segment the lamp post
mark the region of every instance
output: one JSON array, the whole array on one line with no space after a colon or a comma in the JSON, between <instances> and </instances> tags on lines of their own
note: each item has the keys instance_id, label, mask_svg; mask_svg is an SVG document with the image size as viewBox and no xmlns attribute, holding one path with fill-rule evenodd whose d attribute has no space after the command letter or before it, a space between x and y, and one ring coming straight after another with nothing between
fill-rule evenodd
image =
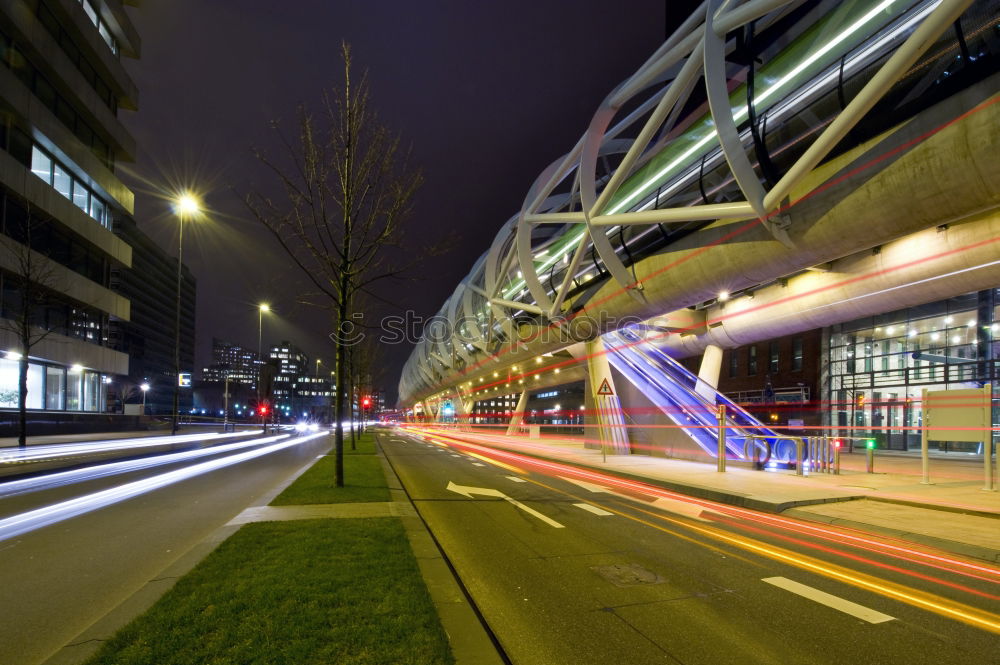
<instances>
[{"instance_id":1,"label":"lamp post","mask_svg":"<svg viewBox=\"0 0 1000 665\"><path fill-rule=\"evenodd\" d=\"M139 386L142 392L142 415L146 415L146 395L150 388L149 384L145 382Z\"/></svg>"},{"instance_id":2,"label":"lamp post","mask_svg":"<svg viewBox=\"0 0 1000 665\"><path fill-rule=\"evenodd\" d=\"M172 434L176 434L178 427L178 419L180 376L180 326L183 244L183 236L184 222L187 217L192 217L200 211L199 203L191 193L184 193L177 198L174 208L179 220L178 255L177 262L176 285L175 322L175 347L174 352L175 380L173 401Z\"/></svg>"},{"instance_id":3,"label":"lamp post","mask_svg":"<svg viewBox=\"0 0 1000 665\"><path fill-rule=\"evenodd\" d=\"M262 317L264 312L270 312L270 306L266 303L262 303L258 305L258 324L257 369L257 382L256 380L258 409L262 406L262 388L261 384L263 363L262 354ZM266 412L261 412L264 430L266 434L266 418L264 417Z\"/></svg>"}]
</instances>

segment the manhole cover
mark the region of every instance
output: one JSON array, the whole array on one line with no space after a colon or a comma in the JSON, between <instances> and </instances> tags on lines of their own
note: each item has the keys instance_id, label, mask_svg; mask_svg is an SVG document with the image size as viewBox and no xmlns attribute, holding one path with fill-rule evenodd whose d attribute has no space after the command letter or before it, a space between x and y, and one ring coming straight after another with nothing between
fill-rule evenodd
<instances>
[{"instance_id":1,"label":"manhole cover","mask_svg":"<svg viewBox=\"0 0 1000 665\"><path fill-rule=\"evenodd\" d=\"M637 564L613 564L615 565L591 567L591 569L609 582L617 586L622 587L659 584L665 581L661 576Z\"/></svg>"}]
</instances>

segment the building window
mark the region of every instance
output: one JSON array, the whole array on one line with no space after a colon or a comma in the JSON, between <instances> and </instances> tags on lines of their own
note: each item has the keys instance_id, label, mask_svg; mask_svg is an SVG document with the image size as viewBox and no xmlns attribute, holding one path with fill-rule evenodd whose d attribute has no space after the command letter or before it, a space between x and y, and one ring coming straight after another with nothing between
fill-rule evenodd
<instances>
[{"instance_id":1,"label":"building window","mask_svg":"<svg viewBox=\"0 0 1000 665\"><path fill-rule=\"evenodd\" d=\"M803 367L803 339L797 337L792 340L792 371L801 371Z\"/></svg>"},{"instance_id":2,"label":"building window","mask_svg":"<svg viewBox=\"0 0 1000 665\"><path fill-rule=\"evenodd\" d=\"M737 351L734 349L729 351L728 366L728 374L729 378L733 378L737 376L738 372L738 356Z\"/></svg>"},{"instance_id":3,"label":"building window","mask_svg":"<svg viewBox=\"0 0 1000 665\"><path fill-rule=\"evenodd\" d=\"M108 212L108 205L79 180L73 177L65 167L36 145L33 145L31 156L31 172L54 188L104 227L110 228L110 216Z\"/></svg>"},{"instance_id":4,"label":"building window","mask_svg":"<svg viewBox=\"0 0 1000 665\"><path fill-rule=\"evenodd\" d=\"M747 361L748 369L748 376L753 376L757 374L757 349L756 345L751 345L748 349Z\"/></svg>"},{"instance_id":5,"label":"building window","mask_svg":"<svg viewBox=\"0 0 1000 665\"><path fill-rule=\"evenodd\" d=\"M769 353L768 372L775 375L779 370L779 362L780 358L779 343L776 341L771 341L769 345Z\"/></svg>"}]
</instances>

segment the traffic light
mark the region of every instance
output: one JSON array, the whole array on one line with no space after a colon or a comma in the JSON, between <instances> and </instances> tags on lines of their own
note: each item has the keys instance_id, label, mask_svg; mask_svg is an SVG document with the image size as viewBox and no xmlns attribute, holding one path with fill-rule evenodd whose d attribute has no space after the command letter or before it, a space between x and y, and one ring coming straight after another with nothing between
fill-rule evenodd
<instances>
[{"instance_id":1,"label":"traffic light","mask_svg":"<svg viewBox=\"0 0 1000 665\"><path fill-rule=\"evenodd\" d=\"M266 406L262 406L259 408L259 412L261 416L267 415L268 411L268 407Z\"/></svg>"},{"instance_id":2,"label":"traffic light","mask_svg":"<svg viewBox=\"0 0 1000 665\"><path fill-rule=\"evenodd\" d=\"M366 397L362 398L362 407L366 409L370 407L371 405L371 398L366 396Z\"/></svg>"},{"instance_id":3,"label":"traffic light","mask_svg":"<svg viewBox=\"0 0 1000 665\"><path fill-rule=\"evenodd\" d=\"M857 409L863 409L865 404L865 393L859 393L855 398L856 404Z\"/></svg>"},{"instance_id":4,"label":"traffic light","mask_svg":"<svg viewBox=\"0 0 1000 665\"><path fill-rule=\"evenodd\" d=\"M876 447L876 441L873 439L870 439L866 440L866 448L869 449L875 449Z\"/></svg>"}]
</instances>

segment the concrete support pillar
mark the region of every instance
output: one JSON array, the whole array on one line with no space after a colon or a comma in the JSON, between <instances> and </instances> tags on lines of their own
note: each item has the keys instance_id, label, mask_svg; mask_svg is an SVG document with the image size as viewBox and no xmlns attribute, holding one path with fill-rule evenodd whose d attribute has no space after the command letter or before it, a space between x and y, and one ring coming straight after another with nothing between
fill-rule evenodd
<instances>
[{"instance_id":1,"label":"concrete support pillar","mask_svg":"<svg viewBox=\"0 0 1000 665\"><path fill-rule=\"evenodd\" d=\"M587 392L593 403L602 448L605 452L615 454L630 454L630 442L620 401L604 345L600 337L585 344L588 364Z\"/></svg>"},{"instance_id":2,"label":"concrete support pillar","mask_svg":"<svg viewBox=\"0 0 1000 665\"><path fill-rule=\"evenodd\" d=\"M524 390L521 394L518 403L510 420L506 434L511 435L515 434L523 423L525 418L525 413L528 400L528 391Z\"/></svg>"},{"instance_id":3,"label":"concrete support pillar","mask_svg":"<svg viewBox=\"0 0 1000 665\"><path fill-rule=\"evenodd\" d=\"M452 401L454 408L456 421L459 429L467 430L472 428L472 413L476 401L469 396L462 397L461 391L457 389Z\"/></svg>"},{"instance_id":4,"label":"concrete support pillar","mask_svg":"<svg viewBox=\"0 0 1000 665\"><path fill-rule=\"evenodd\" d=\"M720 377L723 357L723 352L722 348L714 344L710 344L705 348L698 374L698 381L696 387L696 392L706 398L714 402L715 391L717 391Z\"/></svg>"}]
</instances>

